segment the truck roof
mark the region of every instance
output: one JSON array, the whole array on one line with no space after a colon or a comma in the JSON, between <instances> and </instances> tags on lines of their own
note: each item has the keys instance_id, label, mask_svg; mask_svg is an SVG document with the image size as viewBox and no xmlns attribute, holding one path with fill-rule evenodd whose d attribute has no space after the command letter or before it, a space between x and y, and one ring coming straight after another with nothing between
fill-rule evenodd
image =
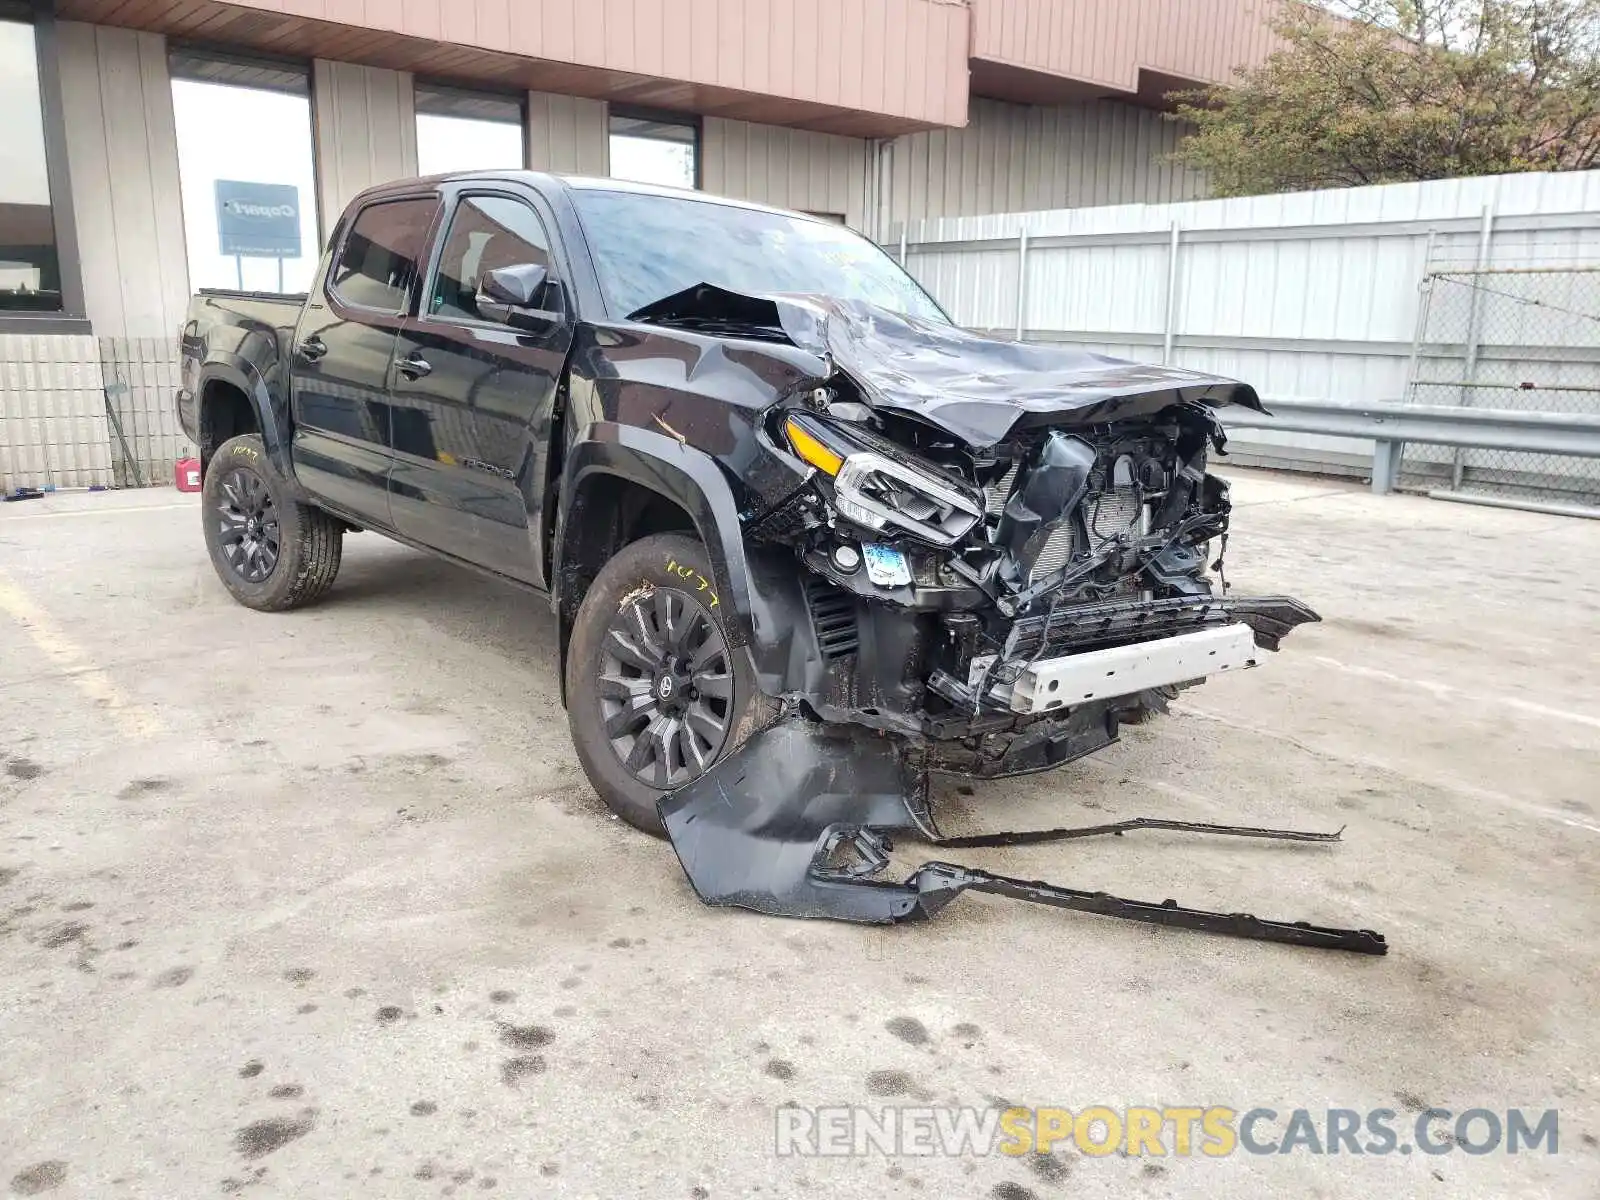
<instances>
[{"instance_id":1,"label":"truck roof","mask_svg":"<svg viewBox=\"0 0 1600 1200\"><path fill-rule=\"evenodd\" d=\"M402 189L416 183L438 183L477 180L494 181L514 179L547 187L552 185L577 190L609 191L692 200L812 221L824 221L813 214L758 203L699 190L677 188L606 177L558 174L526 170L493 169L444 173L408 180L392 181L367 189L362 196Z\"/></svg>"}]
</instances>

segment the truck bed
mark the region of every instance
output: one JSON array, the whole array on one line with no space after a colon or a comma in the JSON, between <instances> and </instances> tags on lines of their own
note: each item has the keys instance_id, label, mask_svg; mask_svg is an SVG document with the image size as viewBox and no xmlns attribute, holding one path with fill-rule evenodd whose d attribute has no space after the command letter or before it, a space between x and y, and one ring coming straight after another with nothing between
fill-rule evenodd
<instances>
[{"instance_id":1,"label":"truck bed","mask_svg":"<svg viewBox=\"0 0 1600 1200\"><path fill-rule=\"evenodd\" d=\"M180 361L183 383L177 398L177 415L186 435L204 449L197 411L200 365L210 359L253 364L254 375L265 382L275 401L286 407L288 396L286 383L294 334L307 296L290 294L221 289L203 289L191 299L181 339Z\"/></svg>"},{"instance_id":2,"label":"truck bed","mask_svg":"<svg viewBox=\"0 0 1600 1200\"><path fill-rule=\"evenodd\" d=\"M202 288L195 294L199 296L220 298L291 302L297 306L303 305L307 297L308 293L294 293L216 288Z\"/></svg>"}]
</instances>

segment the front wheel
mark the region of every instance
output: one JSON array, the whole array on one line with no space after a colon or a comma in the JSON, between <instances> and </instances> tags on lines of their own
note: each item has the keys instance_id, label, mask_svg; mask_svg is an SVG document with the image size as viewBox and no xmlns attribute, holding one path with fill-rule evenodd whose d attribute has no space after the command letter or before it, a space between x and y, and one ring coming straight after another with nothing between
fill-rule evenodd
<instances>
[{"instance_id":1,"label":"front wheel","mask_svg":"<svg viewBox=\"0 0 1600 1200\"><path fill-rule=\"evenodd\" d=\"M631 825L658 836L665 835L655 806L662 795L693 780L749 737L776 712L778 706L759 691L746 655L731 648L726 618L702 544L684 535L663 533L630 544L605 564L588 590L576 616L567 659L568 718L574 744L587 776L609 808Z\"/></svg>"},{"instance_id":2,"label":"front wheel","mask_svg":"<svg viewBox=\"0 0 1600 1200\"><path fill-rule=\"evenodd\" d=\"M328 513L293 500L288 483L272 464L258 435L248 434L225 441L209 463L201 492L205 541L214 568L226 588L242 605L261 611L282 611L315 602L331 587L341 563L343 526Z\"/></svg>"}]
</instances>

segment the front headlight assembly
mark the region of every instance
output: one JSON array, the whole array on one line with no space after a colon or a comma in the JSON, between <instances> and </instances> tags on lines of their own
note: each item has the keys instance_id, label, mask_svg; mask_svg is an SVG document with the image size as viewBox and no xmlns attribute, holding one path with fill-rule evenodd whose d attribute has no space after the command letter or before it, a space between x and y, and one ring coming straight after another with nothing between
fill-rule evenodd
<instances>
[{"instance_id":1,"label":"front headlight assembly","mask_svg":"<svg viewBox=\"0 0 1600 1200\"><path fill-rule=\"evenodd\" d=\"M792 413L784 421L785 434L795 454L831 479L834 504L840 516L869 529L879 530L892 526L937 546L949 546L975 526L983 514L982 502L972 491L905 451L891 458L888 447L872 446L833 424L808 413Z\"/></svg>"}]
</instances>

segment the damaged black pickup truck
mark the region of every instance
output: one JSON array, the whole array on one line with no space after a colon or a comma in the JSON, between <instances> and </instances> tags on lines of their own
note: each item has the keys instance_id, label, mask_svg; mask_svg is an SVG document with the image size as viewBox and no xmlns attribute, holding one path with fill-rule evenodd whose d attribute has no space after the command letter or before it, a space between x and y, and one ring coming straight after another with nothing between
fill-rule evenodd
<instances>
[{"instance_id":1,"label":"damaged black pickup truck","mask_svg":"<svg viewBox=\"0 0 1600 1200\"><path fill-rule=\"evenodd\" d=\"M670 837L701 898L784 913L891 922L926 915L971 887L1145 920L1372 951L1371 935L1124 901L933 863L901 885L880 879L892 833L941 840L926 798L930 770L996 778L1055 767L1102 748L1184 686L1249 666L1313 613L1292 598L1231 596L1217 579L1229 524L1228 485L1205 468L1224 440L1216 408L1261 405L1250 386L1192 372L980 337L957 328L914 280L870 242L822 219L691 193L512 171L397 182L360 194L340 219L306 297L202 291L184 329L180 422L202 451L205 541L221 581L247 607L278 611L316 600L335 581L343 532L366 528L548 595L558 621L563 695L578 756L601 797L625 821Z\"/></svg>"}]
</instances>

